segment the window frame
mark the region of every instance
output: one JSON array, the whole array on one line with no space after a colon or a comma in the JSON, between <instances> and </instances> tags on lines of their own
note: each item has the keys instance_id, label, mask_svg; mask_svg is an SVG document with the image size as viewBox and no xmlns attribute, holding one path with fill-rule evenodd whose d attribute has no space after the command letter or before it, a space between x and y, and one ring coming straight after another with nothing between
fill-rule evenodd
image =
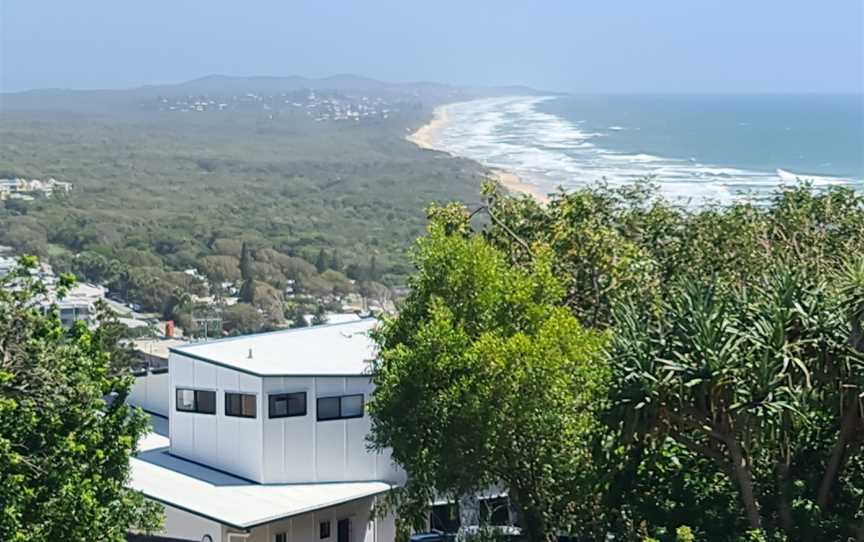
<instances>
[{"instance_id":1,"label":"window frame","mask_svg":"<svg viewBox=\"0 0 864 542\"><path fill-rule=\"evenodd\" d=\"M175 387L175 411L184 413L193 414L216 415L218 398L216 390L186 387ZM189 391L193 392L192 409L181 408L178 399L178 394L184 391ZM208 393L213 394L213 411L201 410L200 405L199 394Z\"/></svg>"},{"instance_id":2,"label":"window frame","mask_svg":"<svg viewBox=\"0 0 864 542\"><path fill-rule=\"evenodd\" d=\"M257 393L234 391L228 391L226 390L223 395L223 399L224 407L223 405L224 416L229 417L247 419L256 419L258 410ZM241 397L241 414L230 414L228 411L228 395L236 395ZM242 410L243 406L242 399L243 396L254 397L255 412L252 416L242 414Z\"/></svg>"},{"instance_id":3,"label":"window frame","mask_svg":"<svg viewBox=\"0 0 864 542\"><path fill-rule=\"evenodd\" d=\"M282 531L284 532L279 532L274 534L274 542L280 542L280 537L283 542L287 542L288 538L287 536L287 532Z\"/></svg>"},{"instance_id":4,"label":"window frame","mask_svg":"<svg viewBox=\"0 0 864 542\"><path fill-rule=\"evenodd\" d=\"M357 393L355 394L349 394L333 396L316 397L316 421L328 421L363 418L365 411L365 394L361 393ZM338 415L334 417L326 417L322 418L318 407L320 400L326 400L329 399L337 399L339 404L338 411ZM360 397L360 412L361 413L347 416L343 414L342 403L342 399L347 397Z\"/></svg>"},{"instance_id":5,"label":"window frame","mask_svg":"<svg viewBox=\"0 0 864 542\"><path fill-rule=\"evenodd\" d=\"M308 394L306 390L301 391L268 393L268 419L280 419L296 417L305 417L308 413ZM303 395L303 412L301 413L292 414L289 412L284 415L273 415L273 403L276 398L280 396L291 396L293 395Z\"/></svg>"},{"instance_id":6,"label":"window frame","mask_svg":"<svg viewBox=\"0 0 864 542\"><path fill-rule=\"evenodd\" d=\"M331 525L332 521L329 519L319 521L319 540L322 540L331 538Z\"/></svg>"}]
</instances>

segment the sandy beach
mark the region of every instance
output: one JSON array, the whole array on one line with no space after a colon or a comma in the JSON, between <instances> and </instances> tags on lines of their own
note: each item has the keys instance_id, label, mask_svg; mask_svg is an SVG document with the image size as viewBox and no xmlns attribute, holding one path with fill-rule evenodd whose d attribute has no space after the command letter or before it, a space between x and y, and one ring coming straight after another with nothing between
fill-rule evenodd
<instances>
[{"instance_id":1,"label":"sandy beach","mask_svg":"<svg viewBox=\"0 0 864 542\"><path fill-rule=\"evenodd\" d=\"M436 134L448 123L447 104L435 108L432 120L421 127L415 132L405 138L422 149L446 152L446 150L436 147L434 143ZM547 203L549 198L536 186L526 182L513 172L495 168L488 168L489 177L496 181L512 193L529 195L541 203Z\"/></svg>"},{"instance_id":2,"label":"sandy beach","mask_svg":"<svg viewBox=\"0 0 864 542\"><path fill-rule=\"evenodd\" d=\"M490 177L505 187L508 191L512 193L528 195L532 197L540 203L547 203L549 200L549 196L536 186L526 182L516 174L505 170L497 169L489 169Z\"/></svg>"},{"instance_id":3,"label":"sandy beach","mask_svg":"<svg viewBox=\"0 0 864 542\"><path fill-rule=\"evenodd\" d=\"M446 104L435 108L433 114L433 119L428 123L424 125L412 134L406 137L407 140L415 144L422 149L433 150L439 150L433 144L434 138L438 131L447 123L448 119Z\"/></svg>"}]
</instances>

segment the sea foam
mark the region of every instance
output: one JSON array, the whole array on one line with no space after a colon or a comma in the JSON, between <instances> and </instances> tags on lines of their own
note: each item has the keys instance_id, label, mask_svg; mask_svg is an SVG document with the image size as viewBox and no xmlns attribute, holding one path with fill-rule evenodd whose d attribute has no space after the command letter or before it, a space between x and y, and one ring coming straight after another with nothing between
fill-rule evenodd
<instances>
[{"instance_id":1,"label":"sea foam","mask_svg":"<svg viewBox=\"0 0 864 542\"><path fill-rule=\"evenodd\" d=\"M445 106L448 121L436 135L434 146L450 153L476 160L489 167L509 170L544 191L551 192L558 188L573 189L602 179L614 186L651 176L665 197L699 203L709 201L725 203L741 197L757 198L778 186L801 180L812 182L816 186L851 184L851 180L822 176L799 175L782 169L771 172L758 171L700 163L696 158L684 159L669 158L643 153L622 153L603 148L603 138L611 134L584 129L584 122L575 122L538 110L536 106L554 97L514 96L469 101ZM625 128L613 125L606 129L615 132Z\"/></svg>"}]
</instances>

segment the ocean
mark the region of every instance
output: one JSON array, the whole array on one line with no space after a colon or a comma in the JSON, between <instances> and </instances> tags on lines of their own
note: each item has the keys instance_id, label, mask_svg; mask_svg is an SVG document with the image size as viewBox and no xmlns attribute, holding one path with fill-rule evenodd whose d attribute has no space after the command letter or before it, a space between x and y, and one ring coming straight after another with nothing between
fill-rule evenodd
<instances>
[{"instance_id":1,"label":"ocean","mask_svg":"<svg viewBox=\"0 0 864 542\"><path fill-rule=\"evenodd\" d=\"M603 179L614 185L650 176L660 187L661 193L672 199L694 202L716 201L722 203L745 197L758 199L782 184L805 178L816 186L847 185L864 187L864 99L860 96L782 95L727 96L638 95L574 96L552 97L503 97L445 105L441 116L446 119L432 135L430 143L438 149L476 160L490 167L508 170L547 193L560 187L571 189Z\"/></svg>"}]
</instances>

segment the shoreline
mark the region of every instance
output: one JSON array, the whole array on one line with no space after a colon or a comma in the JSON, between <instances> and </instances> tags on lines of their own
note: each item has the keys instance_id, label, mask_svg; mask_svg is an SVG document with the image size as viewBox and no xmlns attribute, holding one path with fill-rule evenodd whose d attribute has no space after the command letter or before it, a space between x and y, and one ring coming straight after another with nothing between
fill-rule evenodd
<instances>
[{"instance_id":1,"label":"shoreline","mask_svg":"<svg viewBox=\"0 0 864 542\"><path fill-rule=\"evenodd\" d=\"M433 118L414 132L406 137L407 140L424 150L441 150L434 146L432 142L435 135L445 126L449 119L446 107L450 104L444 104L436 107L433 111Z\"/></svg>"},{"instance_id":2,"label":"shoreline","mask_svg":"<svg viewBox=\"0 0 864 542\"><path fill-rule=\"evenodd\" d=\"M421 149L442 152L455 156L457 156L443 149L436 147L433 142L435 137L446 125L450 121L447 109L450 104L443 104L436 107L433 111L433 118L413 133L404 138ZM537 186L527 182L514 172L499 168L490 167L480 164L486 170L488 177L501 185L510 193L529 196L542 204L549 202L549 197ZM466 159L471 159L466 157L459 157Z\"/></svg>"},{"instance_id":3,"label":"shoreline","mask_svg":"<svg viewBox=\"0 0 864 542\"><path fill-rule=\"evenodd\" d=\"M507 170L496 168L487 168L490 178L502 185L506 190L513 194L524 195L531 197L541 204L545 204L549 202L549 196L543 192L540 188L523 180L519 175Z\"/></svg>"}]
</instances>

